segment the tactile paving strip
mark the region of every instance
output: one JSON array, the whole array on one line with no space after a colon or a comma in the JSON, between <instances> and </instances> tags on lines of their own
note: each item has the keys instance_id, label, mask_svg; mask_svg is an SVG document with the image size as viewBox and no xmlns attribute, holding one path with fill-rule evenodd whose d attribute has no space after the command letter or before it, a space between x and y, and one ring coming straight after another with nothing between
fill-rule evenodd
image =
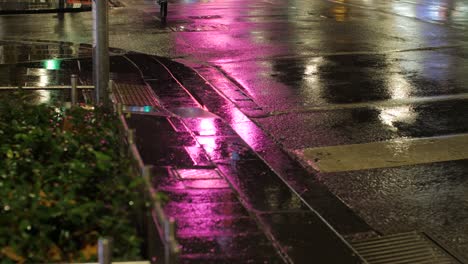
<instances>
[{"instance_id":1,"label":"tactile paving strip","mask_svg":"<svg viewBox=\"0 0 468 264\"><path fill-rule=\"evenodd\" d=\"M114 84L113 90L114 96L117 102L115 103L121 103L122 105L141 106L159 106L157 98L153 91L147 86L145 85L121 84Z\"/></svg>"}]
</instances>

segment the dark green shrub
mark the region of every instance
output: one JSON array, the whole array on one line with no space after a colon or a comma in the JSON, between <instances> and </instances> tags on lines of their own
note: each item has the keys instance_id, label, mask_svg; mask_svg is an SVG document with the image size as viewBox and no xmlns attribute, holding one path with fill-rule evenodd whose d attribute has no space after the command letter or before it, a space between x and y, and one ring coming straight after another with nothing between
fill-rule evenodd
<instances>
[{"instance_id":1,"label":"dark green shrub","mask_svg":"<svg viewBox=\"0 0 468 264\"><path fill-rule=\"evenodd\" d=\"M82 108L65 109L44 105L31 105L26 103L25 92L16 92L7 96L2 95L0 102L0 253L1 263L24 262L83 261L96 260L96 243L99 236L109 236L114 238L114 259L138 259L141 242L137 235L135 225L131 220L132 209L141 201L135 188L138 183L129 177L129 163L127 158L121 156L117 117L101 108L89 111Z\"/></svg>"}]
</instances>

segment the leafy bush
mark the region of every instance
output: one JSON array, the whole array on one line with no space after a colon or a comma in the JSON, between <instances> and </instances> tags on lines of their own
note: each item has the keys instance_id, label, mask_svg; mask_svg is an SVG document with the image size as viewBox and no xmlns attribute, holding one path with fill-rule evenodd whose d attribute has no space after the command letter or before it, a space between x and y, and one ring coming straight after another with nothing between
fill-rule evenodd
<instances>
[{"instance_id":1,"label":"leafy bush","mask_svg":"<svg viewBox=\"0 0 468 264\"><path fill-rule=\"evenodd\" d=\"M97 239L102 236L109 236L114 238L113 258L118 259L138 259L141 240L137 236L135 225L131 220L131 207L135 207L140 200L134 188L138 183L130 178L128 172L129 165L128 160L120 154L120 140L117 133L118 121L113 114L102 109L88 110L81 108L64 109L45 105L32 105L25 103L27 95L22 91L0 98L0 257L1 263L27 262L91 261L96 259L96 247Z\"/></svg>"}]
</instances>

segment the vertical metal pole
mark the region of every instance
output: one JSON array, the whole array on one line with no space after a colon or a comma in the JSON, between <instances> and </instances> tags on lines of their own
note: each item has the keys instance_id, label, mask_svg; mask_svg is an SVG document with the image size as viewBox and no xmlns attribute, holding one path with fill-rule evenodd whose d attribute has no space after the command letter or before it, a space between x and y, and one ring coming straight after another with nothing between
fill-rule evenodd
<instances>
[{"instance_id":1,"label":"vertical metal pole","mask_svg":"<svg viewBox=\"0 0 468 264\"><path fill-rule=\"evenodd\" d=\"M76 74L72 74L71 77L71 105L74 106L76 105L77 101L77 76Z\"/></svg>"},{"instance_id":2,"label":"vertical metal pole","mask_svg":"<svg viewBox=\"0 0 468 264\"><path fill-rule=\"evenodd\" d=\"M65 0L59 0L58 13L58 17L59 19L63 19L64 17L64 10L63 10L65 7ZM60 54L62 54L61 52Z\"/></svg>"},{"instance_id":3,"label":"vertical metal pole","mask_svg":"<svg viewBox=\"0 0 468 264\"><path fill-rule=\"evenodd\" d=\"M109 55L108 18L108 5L107 0L92 0L93 24L93 77L95 88L95 104L106 103L107 99L106 93L109 80Z\"/></svg>"},{"instance_id":4,"label":"vertical metal pole","mask_svg":"<svg viewBox=\"0 0 468 264\"><path fill-rule=\"evenodd\" d=\"M170 224L169 220L165 219L163 222L164 244L164 250L165 264L171 264L172 261L171 256L171 245L169 237L170 237Z\"/></svg>"},{"instance_id":5,"label":"vertical metal pole","mask_svg":"<svg viewBox=\"0 0 468 264\"><path fill-rule=\"evenodd\" d=\"M112 240L108 238L100 238L98 242L98 256L99 264L111 264L112 260Z\"/></svg>"},{"instance_id":6,"label":"vertical metal pole","mask_svg":"<svg viewBox=\"0 0 468 264\"><path fill-rule=\"evenodd\" d=\"M121 103L117 103L116 105L117 109L117 114L120 115L123 113L123 105Z\"/></svg>"}]
</instances>

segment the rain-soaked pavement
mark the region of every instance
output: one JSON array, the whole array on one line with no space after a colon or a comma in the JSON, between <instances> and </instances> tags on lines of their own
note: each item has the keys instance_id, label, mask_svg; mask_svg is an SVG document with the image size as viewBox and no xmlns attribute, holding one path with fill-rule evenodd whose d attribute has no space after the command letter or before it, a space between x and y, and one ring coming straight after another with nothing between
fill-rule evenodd
<instances>
[{"instance_id":1,"label":"rain-soaked pavement","mask_svg":"<svg viewBox=\"0 0 468 264\"><path fill-rule=\"evenodd\" d=\"M239 135L284 181L343 235L352 240L363 236L399 233L414 230L429 232L468 259L467 133L468 129L467 84L468 48L466 34L468 15L468 3L452 0L428 1L324 1L250 1L240 0L218 1L170 1L167 24L160 24L157 4L152 1L128 0L123 7L110 9L110 42L113 47L170 57L194 68L206 80L200 81L174 64L171 68L191 91L191 97L184 99L182 91L178 92L157 81L158 76L145 79L168 109L175 111L181 106L202 107L219 116L230 125L219 127L223 133ZM91 13L72 13L59 18L52 14L0 16L0 39L20 39L68 41L78 43L92 43ZM238 146L233 143L220 143L218 138L203 134L205 130L212 134L217 125L206 121L202 124L187 122L187 126L193 126L195 138L215 163L219 153L233 152L222 148L223 144ZM378 167L369 167L366 160L358 160L363 150L377 153L386 148L393 157L382 161ZM354 160L355 168L345 171L336 168L341 161L332 155L334 146L342 146ZM262 189L272 182L258 179L250 185L233 184L237 192ZM22 50L9 48L0 57L3 63L19 62ZM455 155L444 143L454 137L460 138ZM412 139L420 139L431 148L414 148ZM52 51L51 55L76 54L77 49L70 51ZM407 164L395 166L398 157L405 157ZM318 150L322 153L318 156L304 155ZM280 194L278 204L288 200ZM155 65L135 58L142 65ZM320 163L332 164L325 171ZM207 128L197 132L196 126ZM148 73L157 70L148 66ZM256 202L247 200L250 207ZM230 179L231 184L238 180Z\"/></svg>"},{"instance_id":2,"label":"rain-soaked pavement","mask_svg":"<svg viewBox=\"0 0 468 264\"><path fill-rule=\"evenodd\" d=\"M153 187L167 195L169 201L164 208L166 214L177 221L176 237L182 248L180 263L307 263L313 253L314 260L324 263L362 263L350 245L296 194L281 179L239 136L225 120L203 109L200 104L206 97L194 98L194 84L200 89L210 89L204 80L189 68L163 58L113 49L111 55L111 75L115 83L114 93L116 101L124 104L128 126L136 131L136 144L145 164L154 166L152 172ZM37 96L37 103L59 103L70 100L69 89L60 89L55 87L70 85L69 76L73 73L80 75L79 85L89 84L91 80L89 46L66 43L1 42L0 46L19 51L30 56L13 57L10 63L2 64L1 71L6 73L0 84L3 92L11 91L11 87L18 86L28 89ZM80 90L79 102L93 103L88 90ZM65 59L54 58L60 48ZM364 224L353 221L352 225L368 227ZM231 124L246 121L230 120ZM217 102L226 106L220 99L210 103ZM172 73L177 69L177 79ZM329 200L335 198L328 193ZM181 81L190 85L184 86ZM342 206L341 210L348 210Z\"/></svg>"}]
</instances>

